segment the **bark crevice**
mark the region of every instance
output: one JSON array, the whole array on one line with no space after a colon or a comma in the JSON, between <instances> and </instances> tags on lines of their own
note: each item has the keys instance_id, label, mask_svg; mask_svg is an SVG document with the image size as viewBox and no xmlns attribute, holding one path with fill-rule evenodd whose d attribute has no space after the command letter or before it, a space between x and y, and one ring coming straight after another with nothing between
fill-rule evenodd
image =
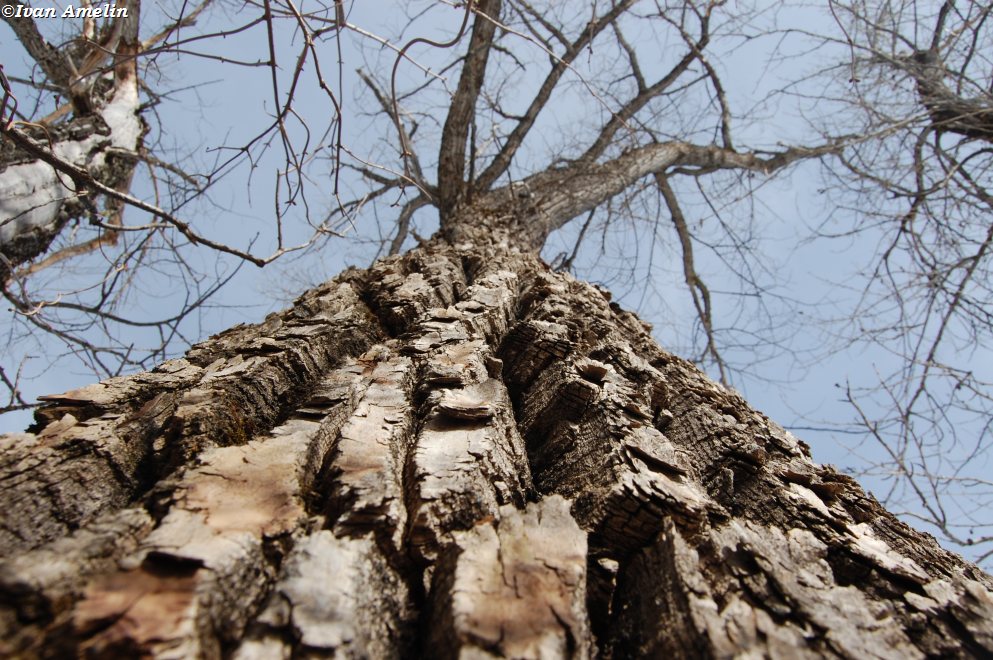
<instances>
[{"instance_id":1,"label":"bark crevice","mask_svg":"<svg viewBox=\"0 0 993 660\"><path fill-rule=\"evenodd\" d=\"M399 658L429 650L443 656L478 653L523 657L770 654L894 657L981 654L993 648L990 578L896 521L850 479L813 463L804 444L651 340L650 329L595 288L549 270L510 242L448 245L438 239L402 257L386 259L364 274L353 271L298 301L292 310L215 337L156 371L52 398L46 428L19 440L62 474L80 475L89 492L73 500L64 482L37 481L41 463L16 463L33 454L20 446L4 445L2 476L39 512L38 523L8 527L0 573L0 652L36 656L48 642L69 654L128 652L259 658L332 654ZM233 401L250 401L260 392L275 399L263 410L237 411L253 420L240 437L215 417ZM189 425L170 451L163 431L188 412ZM148 462L151 489L118 483ZM83 447L106 451L101 473ZM141 427L124 435L127 419Z\"/></svg>"}]
</instances>

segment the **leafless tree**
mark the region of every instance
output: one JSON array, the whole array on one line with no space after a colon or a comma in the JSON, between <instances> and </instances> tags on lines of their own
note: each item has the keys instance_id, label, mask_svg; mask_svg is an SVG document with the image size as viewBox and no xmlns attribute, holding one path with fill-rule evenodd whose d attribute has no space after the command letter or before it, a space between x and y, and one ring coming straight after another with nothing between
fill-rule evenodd
<instances>
[{"instance_id":1,"label":"leafless tree","mask_svg":"<svg viewBox=\"0 0 993 660\"><path fill-rule=\"evenodd\" d=\"M896 133L832 133L770 146L738 136L735 107L710 55L726 56L762 16L739 3L592 2L583 15L557 1L477 0L451 7L440 2L404 3L403 29L386 39L349 20L355 6L338 3L312 15L290 3L261 7L275 115L263 137L284 150L295 182L315 152L297 147L277 63L275 15L293 20L306 62L316 68L319 38L358 34L372 63L357 77L373 115L364 153L329 134L327 157L334 203L316 226L319 233L370 208L391 221L379 239L387 255L366 268L348 268L257 324L236 326L147 371L46 397L29 432L0 437L0 652L5 654L290 657L301 655L575 657L784 655L866 657L975 656L992 653L993 583L981 570L899 521L849 477L812 461L808 447L694 366L657 346L646 324L612 300L610 292L571 277L575 248L551 266L539 257L551 234L579 219L579 239L601 226L640 217L671 228L683 282L704 339L700 358L728 378L710 288L701 274L696 249L702 242L693 204L712 204L714 217L764 179L805 161L836 159L850 164L862 148ZM205 236L181 215L121 193L53 153L17 123L4 129L17 148L81 186L150 213L161 227L249 261L269 260ZM728 254L746 254L749 241L728 221ZM430 34L421 18L445 11L445 36ZM332 122L352 121L339 101ZM565 104L557 125L552 99ZM593 104L570 114L576 98Z\"/></svg>"},{"instance_id":2,"label":"leafless tree","mask_svg":"<svg viewBox=\"0 0 993 660\"><path fill-rule=\"evenodd\" d=\"M160 27L138 36L136 20L81 21L76 34L45 34L46 24L30 17L6 21L37 66L29 76L3 76L3 184L12 192L37 173L49 183L4 198L4 291L18 319L8 339L22 343L30 332L51 332L102 376L150 365L195 338L191 322L233 272L204 272L194 255L207 248L257 266L317 244L357 223L388 254L399 254L466 205L491 205L495 195L511 194L521 209L542 209L525 229L536 246L578 216L575 245L547 257L555 269L575 269L578 250L613 232L641 232L666 248L696 318L692 356L726 383L735 382L733 352L758 355L757 343L742 346L737 320L719 305L701 265L701 250L712 252L738 278L739 298L757 301L759 314L769 297L761 278L763 255L752 252L756 218L745 202L770 176L801 160L820 159L836 185L831 189L838 211L859 219L844 232L882 231L889 237L865 272L847 343L872 342L899 356L900 368L882 373L880 387L857 384L844 390L865 428L887 453L876 469L894 485L886 500L931 523L952 542L973 546L986 542L987 483L979 476L988 444L989 392L983 371L954 359L986 341L987 164L990 122L986 10L980 3L830 3L836 27L805 35L835 50L822 74L838 83L816 101L846 108L834 124L814 123L817 137L748 141L754 118L728 91L720 66L744 42L776 32L763 24L765 7L717 2L617 2L585 12L512 0L497 11L486 2L410 5L394 33L349 20L355 6L337 1L306 11L292 3L246 4L236 23L221 25L205 3L154 18ZM166 151L157 111L170 89L154 89L154 71L173 54L257 70L271 110L245 141L216 143L218 158L203 169ZM271 235L232 241L225 230L192 220L186 210L239 167L250 170L270 152L277 152ZM136 313L130 305L151 291L165 272L189 291L165 317ZM343 61L342 38L361 48L367 62L355 81L361 102L342 90L355 63ZM258 53L216 51L220 39L250 32L261 36ZM319 90L326 103L314 114L297 101L306 86ZM7 368L8 410L27 406ZM417 31L440 16L445 36L428 38ZM345 125L366 127L375 140L350 140ZM755 336L777 350L773 319ZM120 326L135 327L143 349ZM85 163L62 155L85 152Z\"/></svg>"},{"instance_id":3,"label":"leafless tree","mask_svg":"<svg viewBox=\"0 0 993 660\"><path fill-rule=\"evenodd\" d=\"M341 142L337 96L324 80L314 43L334 38L343 23L341 2L304 17L291 5L247 5L246 18L215 29L196 29L198 21L208 21L210 1L146 10L144 18L145 34L139 34L140 1L118 2L108 18L106 8L87 3L76 9L98 13L77 20L31 14L27 5L4 0L4 20L32 64L20 76L0 71L2 87L0 165L0 280L13 317L9 325L8 344L30 346L32 335L47 334L99 375L113 375L161 360L198 337L196 315L245 262L259 267L336 232L308 208L308 162L327 149L337 163ZM175 56L255 69L268 84L274 112L249 120L256 125L240 144L219 141L209 145L216 157L206 165L170 147L175 122L161 121L160 107L182 85L157 76ZM230 227L191 219L202 213L211 190L238 168L252 168L272 150L283 154L275 173L273 222L268 235L231 238ZM323 126L312 119L303 124L295 106L305 68L331 105ZM248 32L262 35L265 48L254 61L213 53L215 43ZM287 213L312 227L295 245L283 237ZM149 295L160 299L163 280L181 292L171 303L141 310ZM306 33L303 45L291 52L283 41L287 21ZM233 258L214 270L204 267L195 247ZM16 362L32 350L7 352ZM328 168L337 189L337 164ZM12 388L12 403L21 395Z\"/></svg>"},{"instance_id":4,"label":"leafless tree","mask_svg":"<svg viewBox=\"0 0 993 660\"><path fill-rule=\"evenodd\" d=\"M826 52L845 52L815 78L823 91L820 102L834 113L829 121L811 114L812 128L829 133L840 130L872 137L851 143L826 165L831 213L818 232L822 237L866 241L878 246L859 276L836 284L857 304L841 303L846 312L828 321L838 346L858 355L866 347L877 348L876 381L856 380L838 387L855 412L854 425L868 439L858 450L884 501L984 561L993 553L993 482L988 478L993 414L987 353L991 338L990 250L993 233L991 196L993 143L993 33L988 2L829 2L838 33L822 42Z\"/></svg>"},{"instance_id":5,"label":"leafless tree","mask_svg":"<svg viewBox=\"0 0 993 660\"><path fill-rule=\"evenodd\" d=\"M845 106L842 122L814 124L823 137L781 149L765 143L741 151L735 128L752 120L732 101L718 71L721 58L768 29L757 27L764 11L740 4L731 11L718 2L640 8L621 2L600 20L528 3L511 3L493 28L492 62L469 106L448 114L451 75L471 13L439 3L424 11L465 18L462 29L435 41L415 35L421 8L411 8L394 35L347 20L354 7L337 1L306 12L291 4L251 4L236 23L209 21L209 2L152 15L158 27L138 35L139 3L131 2L129 20L60 22L63 32L52 33L53 23L26 17L5 19L36 67L25 77L0 76L3 83L3 288L14 315L7 338L11 365L42 364L31 337L48 332L99 375L114 375L168 356L198 336L200 313L241 262L259 265L317 243L370 215L386 219L377 236L382 252L395 254L432 229L432 208L440 214L499 186L514 185L523 201L551 175L574 180L584 167L660 145L706 145L710 152L660 170L585 210L575 245L547 257L556 268L575 270L578 249L613 231L638 233L662 247L645 261L674 263L698 322L689 337L695 360L728 384L743 365L729 356L781 353L773 317L758 330L741 327L768 313L762 254L753 252L756 217L732 202L747 199L772 171L799 159L826 156L837 208L860 219L850 230L885 233L876 261L866 269L851 335L839 330L844 345L868 341L900 356L897 369L882 368L880 386L857 383L845 390L860 423L886 453L871 472L888 480L886 500L933 525L952 543L978 546L989 540L984 517L991 494L981 473L988 443L988 376L955 358L986 341L987 172L989 111L988 19L981 3L830 3L837 29L807 36L844 49L825 72L838 84L817 103ZM243 142L213 144L219 157L205 168L167 152L157 110L171 91L153 84L162 58L176 55L256 70L273 110ZM222 230L191 221L185 211L239 167L254 168L269 152L277 152L271 234L233 243ZM342 34L364 46L368 65L358 76L378 142L347 144L343 125L368 113L344 108ZM748 312L721 309L699 264L701 250L712 251L738 281L738 300L755 301ZM165 276L187 291L165 315L134 311ZM263 36L258 53L227 53L200 46L248 32ZM565 108L572 102L589 110L569 130L547 129L549 103ZM205 271L193 252L214 249L235 258L222 271ZM28 407L17 378L7 377L8 411ZM328 102L315 115L296 100L308 85ZM435 162L429 155L446 133L467 138ZM610 284L647 289L659 285L624 272ZM330 195L313 199L315 176L332 180ZM522 87L534 88L526 103L507 101ZM648 23L656 25L649 40L633 37ZM702 230L704 217L718 229ZM528 179L544 167L545 179Z\"/></svg>"}]
</instances>

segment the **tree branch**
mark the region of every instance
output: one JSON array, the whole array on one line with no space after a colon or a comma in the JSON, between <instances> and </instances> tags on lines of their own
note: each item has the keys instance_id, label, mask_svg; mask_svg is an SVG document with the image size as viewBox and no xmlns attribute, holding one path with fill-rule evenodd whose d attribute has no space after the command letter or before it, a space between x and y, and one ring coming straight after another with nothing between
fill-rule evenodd
<instances>
[{"instance_id":1,"label":"tree branch","mask_svg":"<svg viewBox=\"0 0 993 660\"><path fill-rule=\"evenodd\" d=\"M74 67L66 54L48 43L40 33L33 19L28 17L7 17L6 10L3 14L5 22L9 25L30 56L36 61L51 83L58 85L67 94L74 72ZM7 7L16 8L19 4L9 0L2 0L0 7Z\"/></svg>"},{"instance_id":2,"label":"tree branch","mask_svg":"<svg viewBox=\"0 0 993 660\"><path fill-rule=\"evenodd\" d=\"M542 217L537 230L542 238L571 219L588 211L621 192L645 175L665 171L669 168L737 169L753 171L769 174L800 160L815 158L838 152L845 145L840 139L814 147L791 147L775 153L741 152L712 145L704 146L676 141L653 144L634 149L604 164L592 164L579 161L565 168L543 172L524 180L523 185L534 191L540 191L534 203Z\"/></svg>"},{"instance_id":3,"label":"tree branch","mask_svg":"<svg viewBox=\"0 0 993 660\"><path fill-rule=\"evenodd\" d=\"M465 180L466 144L478 97L484 81L486 66L496 32L496 24L486 16L498 17L502 0L483 0L477 3L475 20L457 89L452 99L443 129L439 151L438 180L440 211L443 216L455 207L464 194Z\"/></svg>"},{"instance_id":4,"label":"tree branch","mask_svg":"<svg viewBox=\"0 0 993 660\"><path fill-rule=\"evenodd\" d=\"M713 327L713 320L710 291L695 269L693 246L689 228L674 191L669 183L668 178L664 173L655 173L654 178L661 194L670 212L670 216L680 242L682 252L684 280L690 292L697 314L705 333L707 343L703 354L709 354L718 368L721 384L729 385L725 362L718 349Z\"/></svg>"},{"instance_id":5,"label":"tree branch","mask_svg":"<svg viewBox=\"0 0 993 660\"><path fill-rule=\"evenodd\" d=\"M500 151L479 176L474 186L476 190L488 190L508 168L514 156L533 126L538 116L549 100L553 91L564 73L569 69L571 64L582 50L587 46L608 26L615 22L618 17L634 4L634 0L625 0L616 5L602 17L589 24L552 67L524 115L509 135Z\"/></svg>"},{"instance_id":6,"label":"tree branch","mask_svg":"<svg viewBox=\"0 0 993 660\"><path fill-rule=\"evenodd\" d=\"M700 18L700 38L693 44L688 35L680 26L679 30L690 49L671 70L654 84L642 89L611 117L603 127L593 143L583 155L583 159L594 160L600 157L613 142L618 131L640 110L650 101L664 92L687 70L694 60L702 57L702 52L708 44L710 39L709 29L710 7Z\"/></svg>"}]
</instances>

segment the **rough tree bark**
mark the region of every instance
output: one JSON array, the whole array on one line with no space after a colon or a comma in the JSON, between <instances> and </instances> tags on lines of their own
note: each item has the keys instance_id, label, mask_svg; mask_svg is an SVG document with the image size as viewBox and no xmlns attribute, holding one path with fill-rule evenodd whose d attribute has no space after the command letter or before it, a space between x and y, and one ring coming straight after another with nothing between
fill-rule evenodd
<instances>
[{"instance_id":1,"label":"rough tree bark","mask_svg":"<svg viewBox=\"0 0 993 660\"><path fill-rule=\"evenodd\" d=\"M385 258L366 270L348 270L257 325L235 327L146 373L118 378L48 398L30 432L0 439L0 655L32 657L502 657L872 657L979 656L993 654L993 581L981 571L895 519L848 477L812 461L807 446L691 365L658 347L645 324L610 301L610 293L549 269L537 256L547 234L647 176L676 168L771 170L836 147L794 148L761 156L724 147L657 140L601 161L620 124L657 93L648 86L611 119L583 158L494 190L562 71L560 66L492 163L475 179L464 172L466 145L494 30L477 19L440 145L437 186L418 181L423 196L441 209L441 232L405 255ZM620 2L583 32L593 36L634 3ZM482 14L499 15L500 1L479 2ZM566 54L582 52L585 35Z\"/></svg>"},{"instance_id":2,"label":"rough tree bark","mask_svg":"<svg viewBox=\"0 0 993 660\"><path fill-rule=\"evenodd\" d=\"M981 571L895 519L851 479L811 460L808 447L738 397L654 343L647 326L612 302L607 292L546 268L533 249L542 239L514 225L534 222L513 189L454 212L439 235L406 254L337 276L258 325L234 327L149 372L111 380L48 398L31 433L4 437L0 449L0 625L3 656L308 657L448 657L813 656L870 657L978 656L993 653L993 581Z\"/></svg>"}]
</instances>

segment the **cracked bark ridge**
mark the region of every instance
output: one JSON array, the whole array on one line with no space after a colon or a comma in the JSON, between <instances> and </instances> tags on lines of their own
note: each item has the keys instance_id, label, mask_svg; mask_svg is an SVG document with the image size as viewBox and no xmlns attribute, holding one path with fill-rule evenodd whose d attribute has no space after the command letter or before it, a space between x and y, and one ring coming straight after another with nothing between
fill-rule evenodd
<instances>
[{"instance_id":1,"label":"cracked bark ridge","mask_svg":"<svg viewBox=\"0 0 993 660\"><path fill-rule=\"evenodd\" d=\"M611 302L608 293L549 270L509 235L466 230L454 245L440 238L363 271L350 270L257 325L235 327L154 370L50 397L32 433L3 437L0 467L0 655L18 657L120 656L183 657L553 657L710 656L967 657L993 654L991 578L895 519L848 477L812 462L805 445L693 367L656 346L643 322Z\"/></svg>"},{"instance_id":2,"label":"cracked bark ridge","mask_svg":"<svg viewBox=\"0 0 993 660\"><path fill-rule=\"evenodd\" d=\"M274 587L268 602L232 656L238 660L302 657L392 657L400 649L409 647L412 634L410 623L414 618L410 591L402 576L384 558L371 534L359 538L337 537L330 530L320 530L299 540L287 558L280 579Z\"/></svg>"},{"instance_id":3,"label":"cracked bark ridge","mask_svg":"<svg viewBox=\"0 0 993 660\"><path fill-rule=\"evenodd\" d=\"M43 398L48 402L37 412L36 434L0 438L0 508L18 515L0 518L0 545L12 549L30 549L78 528L105 510L127 505L161 479L212 445L246 443L256 429L272 427L297 401L308 396L315 380L344 357L364 351L380 333L378 324L347 281L334 281L301 297L293 307L252 328L234 328L193 348L185 358L168 361L150 372L112 379L63 394Z\"/></svg>"},{"instance_id":4,"label":"cracked bark ridge","mask_svg":"<svg viewBox=\"0 0 993 660\"><path fill-rule=\"evenodd\" d=\"M470 530L457 533L453 545L439 562L433 590L439 600L432 604L431 647L439 650L439 657L564 657L587 658L592 654L585 607L586 536L570 514L568 500L552 495L538 503L530 503L522 510L509 505L499 509L499 517L482 520Z\"/></svg>"}]
</instances>

